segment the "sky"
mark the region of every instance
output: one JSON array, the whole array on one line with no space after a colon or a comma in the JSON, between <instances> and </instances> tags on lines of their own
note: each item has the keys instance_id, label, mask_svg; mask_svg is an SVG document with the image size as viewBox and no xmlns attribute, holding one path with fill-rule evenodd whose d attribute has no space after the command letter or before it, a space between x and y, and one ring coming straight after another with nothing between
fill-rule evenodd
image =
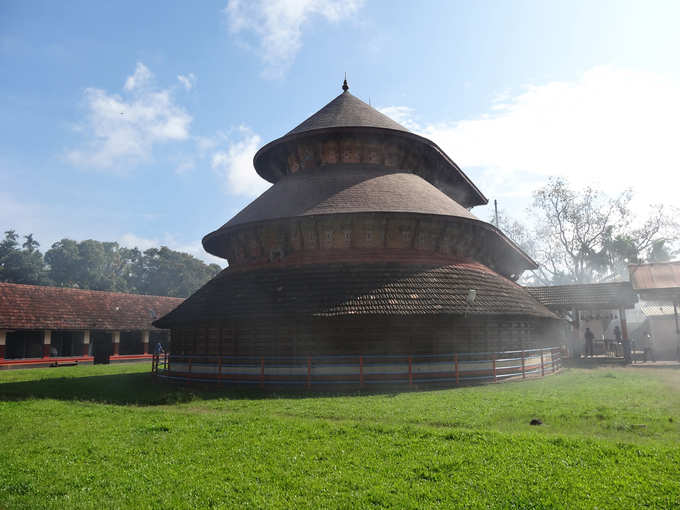
<instances>
[{"instance_id":1,"label":"sky","mask_svg":"<svg viewBox=\"0 0 680 510\"><path fill-rule=\"evenodd\" d=\"M231 0L192 2L124 2L0 0L0 227L34 234L44 251L61 238L109 240L144 249L162 245L225 264L202 251L200 238L223 224L269 186L254 171L251 159L259 147L282 135L341 93L342 79L347 72L350 92L442 147L492 202L510 215L526 221L533 191L555 176L565 177L577 187L593 185L612 195L631 187L640 216L652 204L678 205L680 188L680 60L679 1L493 1ZM490 205L471 211L484 220L491 218Z\"/></svg>"}]
</instances>

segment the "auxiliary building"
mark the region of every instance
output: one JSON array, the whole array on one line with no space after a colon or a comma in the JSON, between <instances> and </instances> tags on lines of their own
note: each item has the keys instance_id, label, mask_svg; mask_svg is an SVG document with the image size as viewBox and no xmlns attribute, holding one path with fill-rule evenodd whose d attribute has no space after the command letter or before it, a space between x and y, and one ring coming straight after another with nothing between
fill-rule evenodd
<instances>
[{"instance_id":1,"label":"auxiliary building","mask_svg":"<svg viewBox=\"0 0 680 510\"><path fill-rule=\"evenodd\" d=\"M0 368L18 368L80 362L91 362L100 354L112 361L128 361L151 358L150 349L158 343L169 345L169 332L156 327L151 323L180 304L184 300L177 298L85 290L69 288L0 283Z\"/></svg>"}]
</instances>

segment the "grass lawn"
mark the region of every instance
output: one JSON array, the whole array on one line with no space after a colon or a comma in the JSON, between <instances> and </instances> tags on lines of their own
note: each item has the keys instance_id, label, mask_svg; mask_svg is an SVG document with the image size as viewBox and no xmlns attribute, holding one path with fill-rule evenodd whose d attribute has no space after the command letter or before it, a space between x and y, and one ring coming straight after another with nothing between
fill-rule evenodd
<instances>
[{"instance_id":1,"label":"grass lawn","mask_svg":"<svg viewBox=\"0 0 680 510\"><path fill-rule=\"evenodd\" d=\"M556 376L521 382L446 390L375 394L287 396L243 391L216 391L152 382L147 363L139 364L0 371L0 508L150 508L167 509L198 508L680 508L680 370L628 368L583 370L569 369ZM529 426L531 418L540 418L545 425Z\"/></svg>"}]
</instances>

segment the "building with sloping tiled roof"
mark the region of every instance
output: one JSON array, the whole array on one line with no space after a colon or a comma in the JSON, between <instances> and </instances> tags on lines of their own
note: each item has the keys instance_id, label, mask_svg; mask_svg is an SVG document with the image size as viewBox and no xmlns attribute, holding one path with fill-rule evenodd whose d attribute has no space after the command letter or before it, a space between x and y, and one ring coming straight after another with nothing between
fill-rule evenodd
<instances>
[{"instance_id":1,"label":"building with sloping tiled roof","mask_svg":"<svg viewBox=\"0 0 680 510\"><path fill-rule=\"evenodd\" d=\"M568 341L570 353L574 356L583 351L585 330L589 329L595 337L593 349L595 355L623 356L622 347L615 343L614 327L620 328L623 340L631 337L626 318L626 310L634 309L637 299L630 282L613 282L533 287L525 288L531 295L553 312L570 320L572 327Z\"/></svg>"},{"instance_id":2,"label":"building with sloping tiled roof","mask_svg":"<svg viewBox=\"0 0 680 510\"><path fill-rule=\"evenodd\" d=\"M660 359L680 359L680 261L671 261L655 263L631 265L628 266L631 282L635 291L644 299L656 303L643 310L649 318L648 322L652 341L656 343ZM673 313L656 313L660 310L667 312Z\"/></svg>"},{"instance_id":3,"label":"building with sloping tiled roof","mask_svg":"<svg viewBox=\"0 0 680 510\"><path fill-rule=\"evenodd\" d=\"M203 238L203 246L209 253L228 260L228 267L155 325L173 330L168 377L195 377L210 380L268 383L366 382L427 380L458 381L461 357L476 356L477 367L466 375L482 379L509 375L527 367L524 351L547 348L546 356L534 354L533 364L552 359L549 351L560 343L553 329L559 319L516 282L523 271L537 267L533 260L494 226L475 217L469 209L488 200L455 163L434 142L413 133L349 93L346 81L341 95L286 134L262 147L254 157L255 171L273 185L229 221ZM330 359L337 359L341 367L329 367ZM504 366L497 365L497 357L505 359Z\"/></svg>"},{"instance_id":4,"label":"building with sloping tiled roof","mask_svg":"<svg viewBox=\"0 0 680 510\"><path fill-rule=\"evenodd\" d=\"M90 362L98 352L106 353L114 360L143 359L149 358L149 343L167 342L168 332L156 327L151 323L177 306L184 300L177 298L118 293L55 287L0 283L0 366L19 366L42 365L69 361Z\"/></svg>"}]
</instances>

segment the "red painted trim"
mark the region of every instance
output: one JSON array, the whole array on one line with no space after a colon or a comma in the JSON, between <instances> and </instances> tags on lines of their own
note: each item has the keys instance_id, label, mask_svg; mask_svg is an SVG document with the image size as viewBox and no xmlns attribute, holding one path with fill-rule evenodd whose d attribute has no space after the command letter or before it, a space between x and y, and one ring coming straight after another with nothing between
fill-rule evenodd
<instances>
[{"instance_id":1,"label":"red painted trim","mask_svg":"<svg viewBox=\"0 0 680 510\"><path fill-rule=\"evenodd\" d=\"M455 372L456 384L459 384L459 364L458 355L456 352L454 362L455 360Z\"/></svg>"},{"instance_id":2,"label":"red painted trim","mask_svg":"<svg viewBox=\"0 0 680 510\"><path fill-rule=\"evenodd\" d=\"M260 363L260 386L263 387L264 387L264 360L265 359L261 358Z\"/></svg>"},{"instance_id":3,"label":"red painted trim","mask_svg":"<svg viewBox=\"0 0 680 510\"><path fill-rule=\"evenodd\" d=\"M0 345L0 359L4 359L5 355L5 350L6 346L4 345Z\"/></svg>"},{"instance_id":4,"label":"red painted trim","mask_svg":"<svg viewBox=\"0 0 680 510\"><path fill-rule=\"evenodd\" d=\"M114 343L113 346L113 356L118 356L119 354L119 343Z\"/></svg>"},{"instance_id":5,"label":"red painted trim","mask_svg":"<svg viewBox=\"0 0 680 510\"><path fill-rule=\"evenodd\" d=\"M70 362L91 362L94 360L93 356L82 356L78 357L57 357L35 358L7 359L0 359L0 365L5 366L23 365L27 366L36 365L44 365L49 363ZM152 359L152 354L134 354L132 355L118 355L110 356L110 361L143 360Z\"/></svg>"},{"instance_id":6,"label":"red painted trim","mask_svg":"<svg viewBox=\"0 0 680 510\"><path fill-rule=\"evenodd\" d=\"M50 356L50 351L51 345L49 344L43 344L43 350L42 348L43 354L43 358L49 358Z\"/></svg>"},{"instance_id":7,"label":"red painted trim","mask_svg":"<svg viewBox=\"0 0 680 510\"><path fill-rule=\"evenodd\" d=\"M542 375L542 378L545 374L544 373L544 359L543 352L541 352L540 357L541 377Z\"/></svg>"}]
</instances>

